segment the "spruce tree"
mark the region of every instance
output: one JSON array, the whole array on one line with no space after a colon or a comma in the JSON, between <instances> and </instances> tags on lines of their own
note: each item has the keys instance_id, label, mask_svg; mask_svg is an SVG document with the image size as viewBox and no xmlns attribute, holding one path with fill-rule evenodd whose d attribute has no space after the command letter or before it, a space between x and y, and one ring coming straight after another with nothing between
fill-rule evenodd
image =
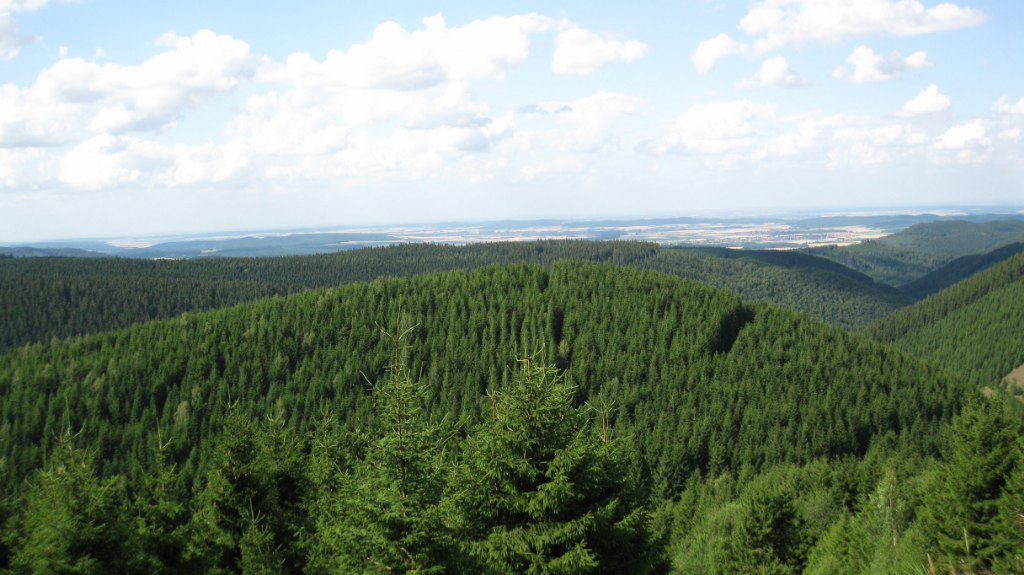
<instances>
[{"instance_id":1,"label":"spruce tree","mask_svg":"<svg viewBox=\"0 0 1024 575\"><path fill-rule=\"evenodd\" d=\"M377 418L377 435L371 442L363 459L355 464L341 479L336 491L328 484L318 505L311 561L314 571L329 573L438 573L451 558L450 539L445 533L439 506L446 478L445 448L449 434L444 424L429 421L425 413L426 389L412 380L401 366L401 342L405 333L394 334L384 331L393 348L392 364L386 376L375 385L372 396ZM332 481L331 477L322 477L321 483Z\"/></svg>"},{"instance_id":2,"label":"spruce tree","mask_svg":"<svg viewBox=\"0 0 1024 575\"><path fill-rule=\"evenodd\" d=\"M155 469L144 477L144 485L135 502L136 528L139 545L139 555L137 566L142 572L167 575L193 573L197 565L187 560L189 536L188 532L189 514L183 491L178 482L179 477L174 466L167 462L166 445L162 445L156 455Z\"/></svg>"},{"instance_id":3,"label":"spruce tree","mask_svg":"<svg viewBox=\"0 0 1024 575\"><path fill-rule=\"evenodd\" d=\"M739 514L727 546L726 572L737 574L760 574L785 575L801 572L806 556L806 547L801 539L800 522L794 503L795 495L790 489L776 485L767 486L755 485L742 503Z\"/></svg>"},{"instance_id":4,"label":"spruce tree","mask_svg":"<svg viewBox=\"0 0 1024 575\"><path fill-rule=\"evenodd\" d=\"M999 549L998 556L994 563L994 572L1016 575L1024 575L1024 440L1017 442L1017 463L1004 488L1003 494L998 503L997 530L994 537L996 545Z\"/></svg>"},{"instance_id":5,"label":"spruce tree","mask_svg":"<svg viewBox=\"0 0 1024 575\"><path fill-rule=\"evenodd\" d=\"M491 407L488 420L466 441L450 500L466 563L457 567L464 572L503 574L647 573L662 568L658 556L648 545L646 512L635 501L626 480L628 473L617 445L607 434L593 428L583 410L572 407L576 388L565 381L553 367L538 367L525 360L512 385L489 396Z\"/></svg>"},{"instance_id":6,"label":"spruce tree","mask_svg":"<svg viewBox=\"0 0 1024 575\"><path fill-rule=\"evenodd\" d=\"M922 516L925 532L931 539L936 559L943 568L974 572L990 570L999 550L994 539L999 511L998 503L1008 476L1019 458L1017 443L1019 427L999 397L969 403L952 425L949 444L927 490Z\"/></svg>"},{"instance_id":7,"label":"spruce tree","mask_svg":"<svg viewBox=\"0 0 1024 575\"><path fill-rule=\"evenodd\" d=\"M192 540L189 559L203 563L206 573L223 574L244 573L258 563L250 558L256 552L264 563L280 564L289 572L301 572L305 562L305 554L299 543L300 534L306 529L307 515L303 506L308 488L306 484L305 459L301 442L283 427L279 420L269 420L266 424L258 425L236 412L230 416L221 440L216 467L209 475L191 524Z\"/></svg>"},{"instance_id":8,"label":"spruce tree","mask_svg":"<svg viewBox=\"0 0 1024 575\"><path fill-rule=\"evenodd\" d=\"M72 436L66 432L50 457L45 468L39 471L30 482L26 496L21 546L15 552L12 563L16 573L47 575L58 573L70 575L98 575L130 573L134 555L132 532L124 513L126 503L121 480L117 477L102 479L96 475L94 453L76 447Z\"/></svg>"}]
</instances>

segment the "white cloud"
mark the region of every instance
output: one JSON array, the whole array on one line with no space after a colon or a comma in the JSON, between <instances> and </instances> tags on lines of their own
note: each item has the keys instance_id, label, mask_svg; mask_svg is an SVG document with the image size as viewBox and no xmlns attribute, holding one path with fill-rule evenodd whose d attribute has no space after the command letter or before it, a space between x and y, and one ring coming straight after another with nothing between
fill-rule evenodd
<instances>
[{"instance_id":1,"label":"white cloud","mask_svg":"<svg viewBox=\"0 0 1024 575\"><path fill-rule=\"evenodd\" d=\"M911 124L894 124L876 125L872 120L865 118L847 118L844 126L834 131L831 138L835 145L830 151L828 167L835 168L844 165L874 165L891 162L900 159L908 160L920 154L922 144L928 143L929 137L925 133L915 130Z\"/></svg>"},{"instance_id":2,"label":"white cloud","mask_svg":"<svg viewBox=\"0 0 1024 575\"><path fill-rule=\"evenodd\" d=\"M987 129L981 121L977 120L970 122L959 124L948 129L934 141L933 147L942 150L961 150L988 146L991 142L987 135Z\"/></svg>"},{"instance_id":3,"label":"white cloud","mask_svg":"<svg viewBox=\"0 0 1024 575\"><path fill-rule=\"evenodd\" d=\"M419 90L451 81L502 77L511 68L523 62L529 53L531 35L558 27L559 23L547 17L534 14L476 20L461 27L449 28L441 14L423 19L424 28L409 32L393 21L377 26L369 42L353 45L347 51L331 50L320 63L306 53L295 53L288 57L284 65L270 66L261 71L260 81L287 83L294 86L345 89Z\"/></svg>"},{"instance_id":4,"label":"white cloud","mask_svg":"<svg viewBox=\"0 0 1024 575\"><path fill-rule=\"evenodd\" d=\"M905 70L929 67L933 65L928 59L926 53L922 51L915 52L905 58L898 52L893 52L886 56L878 54L868 46L862 45L857 48L847 57L846 62L850 67L843 65L836 68L832 74L834 78L859 84L860 83L876 82L895 79Z\"/></svg>"},{"instance_id":5,"label":"white cloud","mask_svg":"<svg viewBox=\"0 0 1024 575\"><path fill-rule=\"evenodd\" d=\"M796 130L782 134L770 140L755 151L751 156L754 160L760 160L770 157L795 157L812 147L820 138L824 130L832 127L840 120L836 117L819 118L815 117L806 117L800 119Z\"/></svg>"},{"instance_id":6,"label":"white cloud","mask_svg":"<svg viewBox=\"0 0 1024 575\"><path fill-rule=\"evenodd\" d=\"M552 71L557 75L588 74L609 63L634 61L649 53L649 46L633 39L625 42L603 39L593 32L579 28L572 28L559 33L555 41L556 48L552 62Z\"/></svg>"},{"instance_id":7,"label":"white cloud","mask_svg":"<svg viewBox=\"0 0 1024 575\"><path fill-rule=\"evenodd\" d=\"M653 150L660 152L683 150L707 153L721 153L749 147L753 145L755 132L752 122L774 116L775 108L772 104L756 104L748 100L694 105L670 122L668 133L656 142Z\"/></svg>"},{"instance_id":8,"label":"white cloud","mask_svg":"<svg viewBox=\"0 0 1024 575\"><path fill-rule=\"evenodd\" d=\"M137 180L142 173L140 160L146 155L139 145L139 141L103 134L89 139L76 146L65 155L60 164L59 179L71 187L88 190L96 190L113 187L128 182ZM150 146L150 152L156 151L156 146Z\"/></svg>"},{"instance_id":9,"label":"white cloud","mask_svg":"<svg viewBox=\"0 0 1024 575\"><path fill-rule=\"evenodd\" d=\"M899 36L913 36L976 26L985 21L985 15L976 9L960 7L948 1L928 8L918 0L762 0L753 5L739 24L740 29L757 38L755 48L760 51L775 49L784 46L819 41L833 42L851 38L880 35Z\"/></svg>"},{"instance_id":10,"label":"white cloud","mask_svg":"<svg viewBox=\"0 0 1024 575\"><path fill-rule=\"evenodd\" d=\"M209 143L191 146L182 144L168 145L134 136L118 136L102 134L88 139L73 147L59 162L58 179L70 187L82 190L110 189L129 184L145 187L160 185L171 187L209 182L221 182L236 176L247 165L247 157L239 142L229 142L223 145Z\"/></svg>"},{"instance_id":11,"label":"white cloud","mask_svg":"<svg viewBox=\"0 0 1024 575\"><path fill-rule=\"evenodd\" d=\"M36 37L23 33L16 18L14 13L25 12L33 12L42 8L47 4L47 0L0 0L0 60L11 60L19 54L21 49L37 40Z\"/></svg>"},{"instance_id":12,"label":"white cloud","mask_svg":"<svg viewBox=\"0 0 1024 575\"><path fill-rule=\"evenodd\" d=\"M945 95L940 92L937 85L931 84L925 89L919 92L915 97L904 104L898 114L902 116L910 116L942 112L949 109L950 105L950 99Z\"/></svg>"},{"instance_id":13,"label":"white cloud","mask_svg":"<svg viewBox=\"0 0 1024 575\"><path fill-rule=\"evenodd\" d=\"M718 61L727 57L741 53L747 50L747 47L740 44L727 34L722 33L714 37L703 41L699 43L691 58L694 65L698 72L705 73L711 70L715 66Z\"/></svg>"},{"instance_id":14,"label":"white cloud","mask_svg":"<svg viewBox=\"0 0 1024 575\"><path fill-rule=\"evenodd\" d=\"M160 53L137 66L128 66L69 58L62 59L40 72L34 85L24 88L6 84L0 87L0 145L50 145L70 142L95 134L157 129L176 121L188 110L213 94L230 91L242 81L254 74L258 62L246 43L208 31L199 31L194 36L176 38L174 49Z\"/></svg>"},{"instance_id":15,"label":"white cloud","mask_svg":"<svg viewBox=\"0 0 1024 575\"><path fill-rule=\"evenodd\" d=\"M738 27L754 40L750 45L739 43L724 33L700 43L692 58L698 71L705 72L711 69L717 61L725 57L746 52L761 54L787 46L821 42L836 42L855 38L873 36L913 36L977 26L985 21L986 15L977 10L947 2L928 7L918 0L760 0L753 3Z\"/></svg>"},{"instance_id":16,"label":"white cloud","mask_svg":"<svg viewBox=\"0 0 1024 575\"><path fill-rule=\"evenodd\" d=\"M1018 128L1009 128L1000 132L998 136L1000 140L1012 143L1016 143L1020 141L1022 129Z\"/></svg>"},{"instance_id":17,"label":"white cloud","mask_svg":"<svg viewBox=\"0 0 1024 575\"><path fill-rule=\"evenodd\" d=\"M788 62L785 57L780 56L764 60L759 70L754 76L739 83L738 87L744 88L773 86L778 87L793 87L803 85L804 81L801 77L790 69Z\"/></svg>"},{"instance_id":18,"label":"white cloud","mask_svg":"<svg viewBox=\"0 0 1024 575\"><path fill-rule=\"evenodd\" d=\"M619 93L599 92L594 95L568 102L550 102L542 103L530 110L526 110L526 115L536 115L540 126L554 126L548 129L540 128L529 137L535 141L541 141L554 150L589 153L599 150L611 143L612 129L617 119L624 115L635 113L642 104L638 98Z\"/></svg>"},{"instance_id":19,"label":"white cloud","mask_svg":"<svg viewBox=\"0 0 1024 575\"><path fill-rule=\"evenodd\" d=\"M1024 97L1015 103L1011 103L1006 96L1002 96L993 106L994 111L1005 114L1020 115L1024 115Z\"/></svg>"}]
</instances>

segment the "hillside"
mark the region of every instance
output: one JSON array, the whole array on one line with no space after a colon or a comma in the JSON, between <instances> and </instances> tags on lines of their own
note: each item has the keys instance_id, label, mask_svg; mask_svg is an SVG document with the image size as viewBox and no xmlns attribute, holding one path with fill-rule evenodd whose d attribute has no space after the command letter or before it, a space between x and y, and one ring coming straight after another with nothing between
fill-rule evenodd
<instances>
[{"instance_id":1,"label":"hillside","mask_svg":"<svg viewBox=\"0 0 1024 575\"><path fill-rule=\"evenodd\" d=\"M0 261L0 350L28 343L116 329L144 321L174 317L182 313L201 311L256 299L383 277L405 277L423 273L460 269L467 270L495 264L522 263L548 265L563 259L606 262L658 270L733 291L745 298L777 304L848 328L859 328L908 303L910 299L857 273L819 258L788 252L687 249L659 249L656 244L633 242L546 241L481 244L462 246L405 245L308 256L167 261L150 261L107 258L83 260L42 258Z\"/></svg>"},{"instance_id":2,"label":"hillside","mask_svg":"<svg viewBox=\"0 0 1024 575\"><path fill-rule=\"evenodd\" d=\"M913 306L899 310L869 328L867 334L932 363L952 370L977 385L993 385L1024 361L1024 274L1024 254L1018 254L1004 262L935 294Z\"/></svg>"},{"instance_id":3,"label":"hillside","mask_svg":"<svg viewBox=\"0 0 1024 575\"><path fill-rule=\"evenodd\" d=\"M283 573L351 572L367 561L445 565L452 574L481 572L475 562L561 561L583 552L610 572L754 572L768 561L782 572L878 572L873 561L898 561L903 571L923 569L929 556L952 563L958 550L919 534L961 529L948 518L962 499L949 471L978 466L960 456L987 453L1000 509L1017 501L999 491L1015 467L1018 417L986 406L980 416L969 383L879 343L768 305L745 303L732 294L664 274L605 264L571 261L542 266L508 265L346 285L139 325L119 331L24 347L0 356L0 467L7 504L0 506L0 567L29 572L29 566L86 557L106 572L242 572L270 561ZM909 514L880 535L874 530L877 494ZM987 439L986 447L952 441L959 437ZM928 495L949 492L952 503Z\"/></svg>"},{"instance_id":4,"label":"hillside","mask_svg":"<svg viewBox=\"0 0 1024 575\"><path fill-rule=\"evenodd\" d=\"M876 283L867 276L830 260L793 251L757 251L716 248L678 248L661 250L653 257L643 261L638 267L655 270L732 291L747 300L762 301L800 312L815 318L850 329L860 329L898 309L913 303L913 299L888 286Z\"/></svg>"},{"instance_id":5,"label":"hillside","mask_svg":"<svg viewBox=\"0 0 1024 575\"><path fill-rule=\"evenodd\" d=\"M18 477L39 462L44 439L68 421L102 445L108 471L132 471L131 454L154 446L159 428L175 443L175 455L187 470L204 471L207 455L189 439L216 434L229 401L252 413L281 413L294 427L305 428L325 403L344 414L363 414L364 379L376 380L386 364L387 350L375 333L375 322L387 322L401 309L407 322L418 325L408 360L411 373L420 374L432 386L434 404L448 413L473 415L479 411L478 393L499 383L516 356L539 350L543 359L565 367L568 380L579 383L583 399L600 392L615 400L632 428L674 430L640 449L651 470L666 466L681 478L691 471L731 467L738 462L804 461L820 456L863 452L873 434L891 431L930 441L917 434L932 422L948 418L958 405L960 386L925 367L864 340L770 307L744 305L734 296L663 275L589 264L563 263L552 268L504 267L353 285L330 291L316 291L65 342L25 348L0 359L0 377L7 467ZM687 437L682 444L668 437Z\"/></svg>"},{"instance_id":6,"label":"hillside","mask_svg":"<svg viewBox=\"0 0 1024 575\"><path fill-rule=\"evenodd\" d=\"M1008 259L1013 256L1024 251L1024 242L1018 242L1001 247L987 253L960 257L916 280L900 287L899 290L919 300L953 285Z\"/></svg>"},{"instance_id":7,"label":"hillside","mask_svg":"<svg viewBox=\"0 0 1024 575\"><path fill-rule=\"evenodd\" d=\"M814 248L808 251L813 254L833 260L865 274L880 282L893 286L905 285L926 275L956 258L969 255L986 253L1005 245L1024 240L1024 222L1016 218L978 223L965 221L942 221L917 224L897 233L875 240L869 240L851 246Z\"/></svg>"}]
</instances>

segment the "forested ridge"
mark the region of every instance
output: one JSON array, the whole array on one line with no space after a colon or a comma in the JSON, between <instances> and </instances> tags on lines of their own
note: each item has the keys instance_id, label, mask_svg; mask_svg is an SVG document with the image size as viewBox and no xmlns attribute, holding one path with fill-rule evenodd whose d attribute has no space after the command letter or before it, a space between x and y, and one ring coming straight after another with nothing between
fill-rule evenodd
<instances>
[{"instance_id":1,"label":"forested ridge","mask_svg":"<svg viewBox=\"0 0 1024 575\"><path fill-rule=\"evenodd\" d=\"M982 254L969 255L960 257L916 280L899 288L903 292L913 297L921 299L938 292L959 282L969 278L1018 254L1024 252L1024 242L1016 242Z\"/></svg>"},{"instance_id":2,"label":"forested ridge","mask_svg":"<svg viewBox=\"0 0 1024 575\"><path fill-rule=\"evenodd\" d=\"M1019 219L1004 219L986 222L952 221L938 221L914 225L902 231L874 240L869 240L842 247L832 246L809 249L809 253L833 260L891 286L903 286L915 281L960 257L986 253L1006 245L1024 240L1024 222Z\"/></svg>"},{"instance_id":3,"label":"forested ridge","mask_svg":"<svg viewBox=\"0 0 1024 575\"><path fill-rule=\"evenodd\" d=\"M23 347L0 357L0 410L7 533L0 560L17 573L67 572L318 573L341 572L535 572L824 573L926 572L930 560L969 572L1020 572L1022 470L1019 411L1010 401L976 399L974 384L872 341L767 305L745 303L734 295L658 273L590 263L560 262L549 267L514 265L376 281L270 299L91 336Z\"/></svg>"},{"instance_id":4,"label":"forested ridge","mask_svg":"<svg viewBox=\"0 0 1024 575\"><path fill-rule=\"evenodd\" d=\"M464 246L408 245L350 251L333 254L271 258L224 258L175 261L154 261L110 258L76 259L41 258L0 261L0 350L28 343L116 329L144 321L173 317L183 313L207 310L245 301L385 277L406 277L423 273L460 269L468 270L495 264L521 263L547 265L565 259L604 262L657 270L734 291L746 299L771 302L848 328L860 328L913 300L854 271L816 257L775 252L702 249L659 249L656 244L633 242L544 241L540 242L512 242Z\"/></svg>"},{"instance_id":5,"label":"forested ridge","mask_svg":"<svg viewBox=\"0 0 1024 575\"><path fill-rule=\"evenodd\" d=\"M937 365L946 367L978 385L993 385L1024 361L1024 274L1024 253L1018 255L935 294L914 305L897 311L869 328L867 334Z\"/></svg>"}]
</instances>

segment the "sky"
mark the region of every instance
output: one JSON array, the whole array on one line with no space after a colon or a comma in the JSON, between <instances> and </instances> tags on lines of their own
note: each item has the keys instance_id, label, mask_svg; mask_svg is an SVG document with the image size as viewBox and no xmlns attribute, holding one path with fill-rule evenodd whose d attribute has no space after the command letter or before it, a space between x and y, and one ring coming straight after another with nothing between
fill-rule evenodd
<instances>
[{"instance_id":1,"label":"sky","mask_svg":"<svg viewBox=\"0 0 1024 575\"><path fill-rule=\"evenodd\" d=\"M1024 4L1018 1L848 0L678 0L671 2L280 2L224 1L0 0L0 243L67 238L151 236L195 232L475 220L743 215L941 207L1024 205Z\"/></svg>"}]
</instances>

